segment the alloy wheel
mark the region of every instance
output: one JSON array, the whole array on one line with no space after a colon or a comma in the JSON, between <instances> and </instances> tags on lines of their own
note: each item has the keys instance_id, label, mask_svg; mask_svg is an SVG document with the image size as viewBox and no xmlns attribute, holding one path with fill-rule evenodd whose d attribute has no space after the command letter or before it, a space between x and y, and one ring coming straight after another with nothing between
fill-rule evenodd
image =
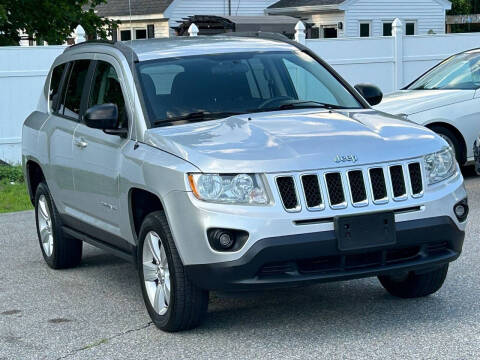
<instances>
[{"instance_id":1,"label":"alloy wheel","mask_svg":"<svg viewBox=\"0 0 480 360\"><path fill-rule=\"evenodd\" d=\"M52 255L53 251L54 241L52 227L52 220L46 197L42 194L39 198L38 202L37 221L38 219L39 232L42 246L46 256L49 257Z\"/></svg>"},{"instance_id":2,"label":"alloy wheel","mask_svg":"<svg viewBox=\"0 0 480 360\"><path fill-rule=\"evenodd\" d=\"M167 312L170 301L170 297L171 285L169 268L165 248L159 235L153 231L147 232L147 234L143 244L142 256L143 270L143 275L145 286L149 301L156 313L163 315Z\"/></svg>"}]
</instances>

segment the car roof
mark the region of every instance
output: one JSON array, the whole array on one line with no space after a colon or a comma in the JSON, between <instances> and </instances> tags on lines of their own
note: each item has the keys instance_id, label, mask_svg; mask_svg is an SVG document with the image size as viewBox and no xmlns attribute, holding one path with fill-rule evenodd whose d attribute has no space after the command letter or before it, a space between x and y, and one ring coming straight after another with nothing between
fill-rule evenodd
<instances>
[{"instance_id":1,"label":"car roof","mask_svg":"<svg viewBox=\"0 0 480 360\"><path fill-rule=\"evenodd\" d=\"M261 38L230 36L197 36L195 37L180 37L162 38L116 42L97 41L81 43L66 49L66 52L76 49L88 52L94 52L100 50L99 46L112 46L117 48L122 51L129 61L145 61L159 59L197 55L218 54L225 53L263 51L290 51L299 50L296 46L286 41Z\"/></svg>"}]
</instances>

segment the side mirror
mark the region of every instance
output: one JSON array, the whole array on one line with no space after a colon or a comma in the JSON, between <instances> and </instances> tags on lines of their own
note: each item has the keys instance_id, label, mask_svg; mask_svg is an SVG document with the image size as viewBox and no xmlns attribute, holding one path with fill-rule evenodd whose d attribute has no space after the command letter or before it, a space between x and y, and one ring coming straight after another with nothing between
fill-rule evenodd
<instances>
[{"instance_id":1,"label":"side mirror","mask_svg":"<svg viewBox=\"0 0 480 360\"><path fill-rule=\"evenodd\" d=\"M116 104L107 104L96 105L90 108L85 112L84 119L85 123L88 127L97 129L106 130L112 130L118 128L118 108Z\"/></svg>"},{"instance_id":2,"label":"side mirror","mask_svg":"<svg viewBox=\"0 0 480 360\"><path fill-rule=\"evenodd\" d=\"M382 92L377 86L369 84L357 84L356 86L355 84L355 89L363 96L368 103L372 106L379 104L382 100L383 98L383 94Z\"/></svg>"}]
</instances>

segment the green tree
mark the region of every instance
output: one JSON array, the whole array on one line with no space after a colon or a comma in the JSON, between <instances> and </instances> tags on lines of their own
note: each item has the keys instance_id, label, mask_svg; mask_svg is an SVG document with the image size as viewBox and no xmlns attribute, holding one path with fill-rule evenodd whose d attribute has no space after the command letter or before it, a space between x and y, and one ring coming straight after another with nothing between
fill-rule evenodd
<instances>
[{"instance_id":1,"label":"green tree","mask_svg":"<svg viewBox=\"0 0 480 360\"><path fill-rule=\"evenodd\" d=\"M96 6L108 0L0 0L0 45L18 45L21 31L31 39L41 39L46 41L50 44L61 44L66 41L74 30L79 24L83 26L89 38L99 37L105 39L109 34L110 30L116 26L116 22L106 19L100 18L95 14L94 9Z\"/></svg>"},{"instance_id":2,"label":"green tree","mask_svg":"<svg viewBox=\"0 0 480 360\"><path fill-rule=\"evenodd\" d=\"M450 0L452 4L452 8L448 13L448 15L467 15L472 13L474 6L474 2L476 1L468 0Z\"/></svg>"}]
</instances>

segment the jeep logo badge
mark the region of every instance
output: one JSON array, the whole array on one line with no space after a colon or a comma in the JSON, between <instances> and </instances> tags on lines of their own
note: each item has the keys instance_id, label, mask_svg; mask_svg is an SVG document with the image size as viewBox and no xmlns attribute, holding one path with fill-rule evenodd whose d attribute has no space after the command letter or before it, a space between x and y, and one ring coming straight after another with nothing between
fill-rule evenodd
<instances>
[{"instance_id":1,"label":"jeep logo badge","mask_svg":"<svg viewBox=\"0 0 480 360\"><path fill-rule=\"evenodd\" d=\"M348 162L352 162L354 163L358 161L358 157L355 155L344 155L346 156L337 155L334 161L337 163Z\"/></svg>"}]
</instances>

